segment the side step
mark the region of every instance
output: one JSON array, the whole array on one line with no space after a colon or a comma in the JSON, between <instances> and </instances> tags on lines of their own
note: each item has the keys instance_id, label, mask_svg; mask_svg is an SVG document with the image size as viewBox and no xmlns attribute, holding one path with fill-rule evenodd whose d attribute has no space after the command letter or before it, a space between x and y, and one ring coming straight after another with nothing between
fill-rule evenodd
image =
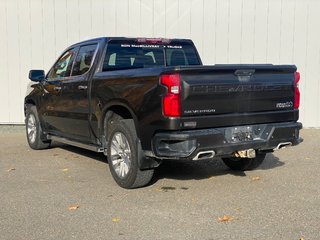
<instances>
[{"instance_id":1,"label":"side step","mask_svg":"<svg viewBox=\"0 0 320 240\"><path fill-rule=\"evenodd\" d=\"M86 144L71 140L61 137L50 135L48 133L47 137L50 141L51 140L59 142L70 145L89 150L97 152L104 152L104 148L100 146L88 144Z\"/></svg>"}]
</instances>

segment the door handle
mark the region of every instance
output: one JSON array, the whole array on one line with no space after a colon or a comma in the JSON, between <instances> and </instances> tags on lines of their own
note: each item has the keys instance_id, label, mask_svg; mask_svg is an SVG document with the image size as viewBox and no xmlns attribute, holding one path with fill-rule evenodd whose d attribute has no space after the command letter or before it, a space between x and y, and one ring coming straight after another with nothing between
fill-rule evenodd
<instances>
[{"instance_id":1,"label":"door handle","mask_svg":"<svg viewBox=\"0 0 320 240\"><path fill-rule=\"evenodd\" d=\"M54 90L59 91L62 89L60 86L56 86L55 85Z\"/></svg>"},{"instance_id":2,"label":"door handle","mask_svg":"<svg viewBox=\"0 0 320 240\"><path fill-rule=\"evenodd\" d=\"M87 88L87 86L85 85L79 85L78 88L80 90L86 90Z\"/></svg>"}]
</instances>

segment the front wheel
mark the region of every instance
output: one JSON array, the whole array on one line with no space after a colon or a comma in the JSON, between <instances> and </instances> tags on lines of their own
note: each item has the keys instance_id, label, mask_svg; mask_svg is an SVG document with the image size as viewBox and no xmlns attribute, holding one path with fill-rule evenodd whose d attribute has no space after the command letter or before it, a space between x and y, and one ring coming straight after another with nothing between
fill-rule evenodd
<instances>
[{"instance_id":1,"label":"front wheel","mask_svg":"<svg viewBox=\"0 0 320 240\"><path fill-rule=\"evenodd\" d=\"M27 139L29 146L33 149L37 150L44 149L49 147L51 142L50 140L44 140L40 138L43 134L39 119L37 113L36 107L32 105L30 105L26 110L26 131Z\"/></svg>"},{"instance_id":2,"label":"front wheel","mask_svg":"<svg viewBox=\"0 0 320 240\"><path fill-rule=\"evenodd\" d=\"M266 154L264 153L258 153L255 158L239 158L235 157L227 158L222 158L223 162L231 169L233 170L240 171L252 170L256 168L264 161Z\"/></svg>"},{"instance_id":3,"label":"front wheel","mask_svg":"<svg viewBox=\"0 0 320 240\"><path fill-rule=\"evenodd\" d=\"M144 186L148 184L152 178L155 169L140 170L139 165L139 157L143 157L138 154L140 144L137 138L134 125L133 120L129 119L130 120L118 119L120 120L113 121L110 125L108 137L107 152L109 166L112 176L119 186L129 189L134 188L140 187Z\"/></svg>"}]
</instances>

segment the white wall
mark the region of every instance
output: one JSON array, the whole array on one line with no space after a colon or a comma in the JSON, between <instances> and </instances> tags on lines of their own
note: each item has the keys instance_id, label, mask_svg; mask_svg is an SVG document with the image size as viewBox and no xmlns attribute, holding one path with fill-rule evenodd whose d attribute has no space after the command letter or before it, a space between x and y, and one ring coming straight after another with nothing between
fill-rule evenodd
<instances>
[{"instance_id":1,"label":"white wall","mask_svg":"<svg viewBox=\"0 0 320 240\"><path fill-rule=\"evenodd\" d=\"M29 69L43 69L48 70L60 53L69 45L78 41L99 36L123 36L172 37L190 38L194 41L205 64L226 63L254 63L297 64L302 78L300 86L302 94L301 105L301 119L305 127L320 127L320 24L320 0L315 0L0 0L0 123L23 123L23 99L28 82L27 77Z\"/></svg>"}]
</instances>

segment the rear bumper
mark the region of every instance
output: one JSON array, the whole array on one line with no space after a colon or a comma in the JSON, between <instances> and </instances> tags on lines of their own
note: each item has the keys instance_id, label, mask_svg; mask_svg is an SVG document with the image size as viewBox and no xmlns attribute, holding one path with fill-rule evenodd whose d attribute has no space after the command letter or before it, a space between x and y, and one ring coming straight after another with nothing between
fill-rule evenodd
<instances>
[{"instance_id":1,"label":"rear bumper","mask_svg":"<svg viewBox=\"0 0 320 240\"><path fill-rule=\"evenodd\" d=\"M152 141L152 145L154 157L162 159L195 159L200 152L212 152L213 150L215 156L226 156L231 155L236 151L250 149L254 149L260 151L271 151L279 147L279 144L285 143L291 145L296 145L303 141L299 136L299 131L302 127L302 124L297 122L286 122L284 123L258 124L255 125L237 126L221 128L215 128L196 130L160 132L155 135Z\"/></svg>"}]
</instances>

